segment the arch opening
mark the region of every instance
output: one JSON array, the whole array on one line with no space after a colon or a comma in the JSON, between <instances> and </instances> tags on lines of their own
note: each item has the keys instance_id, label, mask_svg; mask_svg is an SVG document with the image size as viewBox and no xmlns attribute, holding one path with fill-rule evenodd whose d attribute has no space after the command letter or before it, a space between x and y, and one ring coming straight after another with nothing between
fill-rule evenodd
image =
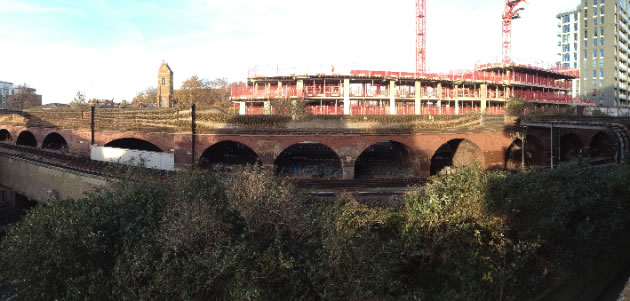
<instances>
[{"instance_id":1,"label":"arch opening","mask_svg":"<svg viewBox=\"0 0 630 301\"><path fill-rule=\"evenodd\" d=\"M591 159L595 161L600 160L604 160L616 157L615 156L616 150L616 144L614 140L607 134L603 132L600 132L593 137L589 146L589 150L591 157Z\"/></svg>"},{"instance_id":2,"label":"arch opening","mask_svg":"<svg viewBox=\"0 0 630 301\"><path fill-rule=\"evenodd\" d=\"M384 141L372 145L365 149L358 158L355 164L355 179L380 179L403 178L413 178L415 174L412 151L409 147L401 143L393 141Z\"/></svg>"},{"instance_id":3,"label":"arch opening","mask_svg":"<svg viewBox=\"0 0 630 301\"><path fill-rule=\"evenodd\" d=\"M294 178L307 179L338 179L342 177L342 167L341 160L335 152L327 146L319 143L311 142L303 142L291 146L282 152L275 161L274 168L276 175Z\"/></svg>"},{"instance_id":4,"label":"arch opening","mask_svg":"<svg viewBox=\"0 0 630 301\"><path fill-rule=\"evenodd\" d=\"M12 137L9 131L5 129L1 129L3 130L0 130L0 142L10 142L12 141Z\"/></svg>"},{"instance_id":5,"label":"arch opening","mask_svg":"<svg viewBox=\"0 0 630 301\"><path fill-rule=\"evenodd\" d=\"M31 132L27 131L24 131L20 133L16 142L16 145L19 145L33 147L37 147L37 141L35 137Z\"/></svg>"},{"instance_id":6,"label":"arch opening","mask_svg":"<svg viewBox=\"0 0 630 301\"><path fill-rule=\"evenodd\" d=\"M260 165L261 163L257 154L249 147L244 144L234 141L222 141L211 146L205 150L200 159L199 165L202 167L217 171L229 171L233 167L240 167L250 165Z\"/></svg>"},{"instance_id":7,"label":"arch opening","mask_svg":"<svg viewBox=\"0 0 630 301\"><path fill-rule=\"evenodd\" d=\"M68 145L65 139L60 134L56 133L50 133L50 134L46 136L42 144L42 148L44 149L59 150L66 152L68 151Z\"/></svg>"},{"instance_id":8,"label":"arch opening","mask_svg":"<svg viewBox=\"0 0 630 301\"><path fill-rule=\"evenodd\" d=\"M139 139L133 138L124 138L120 139L117 139L105 144L105 147L109 147L127 149L144 151L157 152L164 152L160 148L153 144L147 141Z\"/></svg>"},{"instance_id":9,"label":"arch opening","mask_svg":"<svg viewBox=\"0 0 630 301\"><path fill-rule=\"evenodd\" d=\"M442 145L435 153L431 160L431 175L437 175L443 170L450 167L455 168L460 168L470 166L477 162L483 162L481 149L476 144L471 141L463 139L454 139Z\"/></svg>"},{"instance_id":10,"label":"arch opening","mask_svg":"<svg viewBox=\"0 0 630 301\"><path fill-rule=\"evenodd\" d=\"M540 139L534 136L527 135L525 142L525 165L533 167L542 167L547 166L547 153ZM522 163L522 141L517 138L508 149L506 153L506 160L505 167L508 169L517 169L521 167Z\"/></svg>"},{"instance_id":11,"label":"arch opening","mask_svg":"<svg viewBox=\"0 0 630 301\"><path fill-rule=\"evenodd\" d=\"M583 144L581 140L577 135L573 134L566 134L561 137L560 142L560 161L565 162L577 158L581 156L583 151Z\"/></svg>"}]
</instances>

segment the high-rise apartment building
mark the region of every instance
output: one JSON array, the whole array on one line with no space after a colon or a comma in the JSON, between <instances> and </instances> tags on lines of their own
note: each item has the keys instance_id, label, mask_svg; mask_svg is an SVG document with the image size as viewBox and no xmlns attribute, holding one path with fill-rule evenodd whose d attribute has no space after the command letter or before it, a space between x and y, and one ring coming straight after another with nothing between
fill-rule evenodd
<instances>
[{"instance_id":1,"label":"high-rise apartment building","mask_svg":"<svg viewBox=\"0 0 630 301\"><path fill-rule=\"evenodd\" d=\"M566 66L576 66L575 62L580 70L579 95L584 98L594 100L596 104L610 106L629 106L630 100L628 82L628 74L630 66L629 54L630 40L630 20L628 16L629 0L582 0L577 10L573 12L573 19L576 15L579 20L577 24L570 22L566 23L572 30L567 41L571 41L571 37L575 37L573 30L577 28L578 32L577 45L573 42L564 43L566 14L559 14L561 25L561 46L563 51L561 55L561 65ZM567 43L572 49L577 49L577 62L564 59L572 59L576 56L571 52L567 58L565 51Z\"/></svg>"},{"instance_id":2,"label":"high-rise apartment building","mask_svg":"<svg viewBox=\"0 0 630 301\"><path fill-rule=\"evenodd\" d=\"M558 64L565 68L580 69L580 56L582 45L580 38L582 20L581 13L581 4L576 9L563 12L557 15L559 32L558 33L559 40L558 42L560 59ZM573 97L580 97L580 79L572 80L572 93Z\"/></svg>"}]
</instances>

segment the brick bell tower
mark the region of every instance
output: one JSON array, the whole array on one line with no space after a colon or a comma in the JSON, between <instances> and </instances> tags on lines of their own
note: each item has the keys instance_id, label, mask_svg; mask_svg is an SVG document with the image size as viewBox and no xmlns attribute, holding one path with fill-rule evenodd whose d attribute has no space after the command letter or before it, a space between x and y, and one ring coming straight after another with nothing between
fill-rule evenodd
<instances>
[{"instance_id":1,"label":"brick bell tower","mask_svg":"<svg viewBox=\"0 0 630 301\"><path fill-rule=\"evenodd\" d=\"M167 63L164 60L158 72L157 105L158 108L168 108L172 107L173 103L173 72Z\"/></svg>"}]
</instances>

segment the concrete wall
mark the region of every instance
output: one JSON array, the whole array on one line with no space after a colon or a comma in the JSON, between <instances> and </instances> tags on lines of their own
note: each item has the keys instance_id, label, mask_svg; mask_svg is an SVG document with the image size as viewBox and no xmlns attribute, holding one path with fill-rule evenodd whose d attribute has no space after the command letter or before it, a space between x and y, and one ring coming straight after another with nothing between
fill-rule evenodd
<instances>
[{"instance_id":1,"label":"concrete wall","mask_svg":"<svg viewBox=\"0 0 630 301\"><path fill-rule=\"evenodd\" d=\"M44 203L48 202L53 194L58 199L65 199L69 198L78 199L84 196L85 193L93 191L95 188L105 186L108 182L103 178L84 174L74 173L58 168L39 165L28 161L0 156L0 185L12 190L17 193L21 194L32 200Z\"/></svg>"},{"instance_id":2,"label":"concrete wall","mask_svg":"<svg viewBox=\"0 0 630 301\"><path fill-rule=\"evenodd\" d=\"M118 163L132 165L141 165L148 168L173 171L175 162L173 153L164 153L145 151L133 150L109 147L104 147L93 145L91 148L91 159L98 161Z\"/></svg>"}]
</instances>

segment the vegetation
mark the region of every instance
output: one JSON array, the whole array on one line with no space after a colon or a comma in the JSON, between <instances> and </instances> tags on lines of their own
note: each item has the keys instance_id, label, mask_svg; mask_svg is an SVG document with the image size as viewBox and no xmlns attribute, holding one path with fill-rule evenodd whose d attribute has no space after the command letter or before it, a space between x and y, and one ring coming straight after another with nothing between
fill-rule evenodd
<instances>
[{"instance_id":1,"label":"vegetation","mask_svg":"<svg viewBox=\"0 0 630 301\"><path fill-rule=\"evenodd\" d=\"M152 299L219 300L528 300L540 295L573 272L571 267L585 265L612 252L630 229L627 179L630 175L630 167L592 168L574 163L553 170L487 173L476 167L433 178L428 185L410 189L403 202L394 208L368 207L345 195L332 203L324 203L297 192L294 187L257 169L247 169L227 175L193 172L162 181L129 173L119 183L79 200L66 200L33 210L9 234L0 246L0 279L11 279L19 292L18 299L33 300L68 299L112 299L129 300Z\"/></svg>"},{"instance_id":2,"label":"vegetation","mask_svg":"<svg viewBox=\"0 0 630 301\"><path fill-rule=\"evenodd\" d=\"M542 104L529 101L517 96L508 99L506 109L507 113L512 116L551 116L576 116L577 112L576 107L569 105Z\"/></svg>"},{"instance_id":3,"label":"vegetation","mask_svg":"<svg viewBox=\"0 0 630 301\"><path fill-rule=\"evenodd\" d=\"M69 104L71 108L76 109L87 106L88 105L84 92L80 91L77 91L77 93L73 100Z\"/></svg>"}]
</instances>

